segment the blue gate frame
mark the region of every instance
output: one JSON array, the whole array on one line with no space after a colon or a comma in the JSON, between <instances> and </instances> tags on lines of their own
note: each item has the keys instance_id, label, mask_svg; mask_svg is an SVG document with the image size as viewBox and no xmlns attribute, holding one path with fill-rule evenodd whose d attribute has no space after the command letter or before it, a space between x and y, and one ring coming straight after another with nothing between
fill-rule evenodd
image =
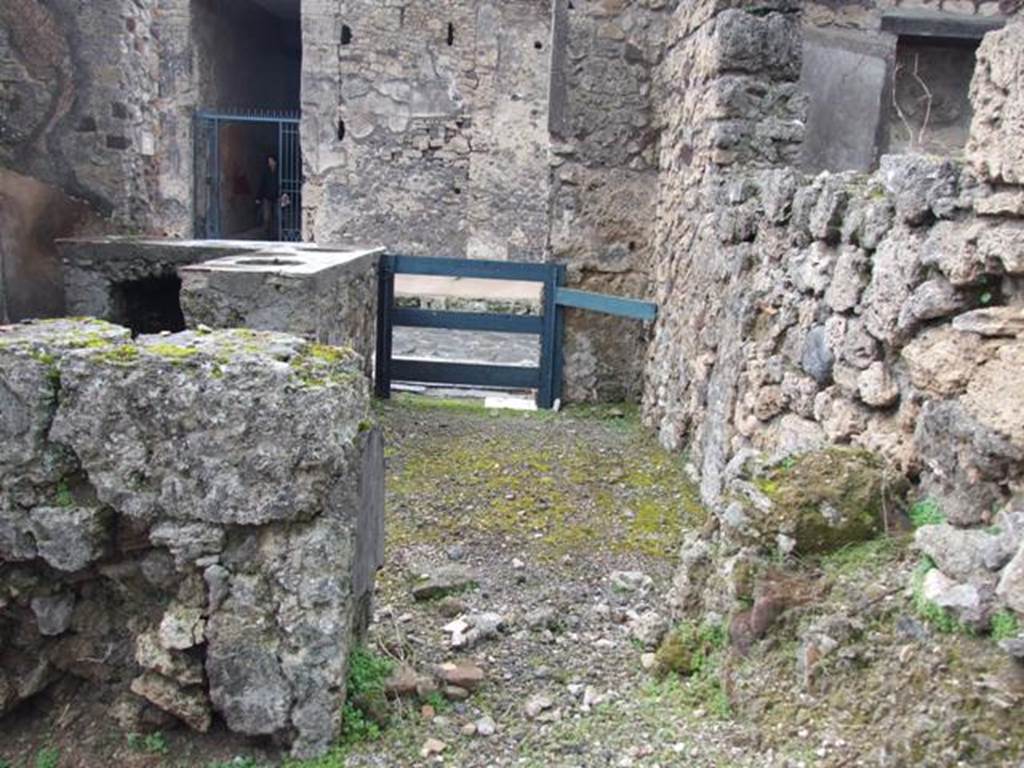
<instances>
[{"instance_id":1,"label":"blue gate frame","mask_svg":"<svg viewBox=\"0 0 1024 768\"><path fill-rule=\"evenodd\" d=\"M551 409L562 396L562 340L564 329L564 308L572 307L646 321L656 318L656 307L653 303L564 288L567 270L564 265L460 259L384 254L379 263L377 343L375 371L375 394L382 399L390 398L392 380L439 384L454 384L486 387L536 389L538 408ZM538 282L543 284L543 315L537 316L399 308L395 304L395 278L398 274ZM392 339L395 326L472 331L513 333L541 336L540 364L532 367L416 360L393 357Z\"/></svg>"},{"instance_id":2,"label":"blue gate frame","mask_svg":"<svg viewBox=\"0 0 1024 768\"><path fill-rule=\"evenodd\" d=\"M200 227L198 221L199 213L197 205L196 215L197 219L196 236L208 239L222 238L221 207L220 128L228 123L258 124L276 124L278 136L277 145L279 196L288 195L292 203L286 210L278 206L275 212L280 241L301 241L301 213L302 167L300 140L300 115L296 112L269 110L210 111L202 110L196 112L194 125L196 168L196 181L205 180L208 195L205 220ZM200 158L206 158L202 164Z\"/></svg>"}]
</instances>

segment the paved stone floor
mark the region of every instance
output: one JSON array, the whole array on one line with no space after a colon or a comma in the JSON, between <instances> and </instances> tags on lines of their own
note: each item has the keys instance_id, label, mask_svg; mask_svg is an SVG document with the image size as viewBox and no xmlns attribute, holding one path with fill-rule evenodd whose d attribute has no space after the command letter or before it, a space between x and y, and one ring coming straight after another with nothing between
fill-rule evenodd
<instances>
[{"instance_id":1,"label":"paved stone floor","mask_svg":"<svg viewBox=\"0 0 1024 768\"><path fill-rule=\"evenodd\" d=\"M393 351L395 356L465 362L481 362L508 365L534 366L539 362L540 342L537 336L517 334L449 331L436 329L395 328L393 340Z\"/></svg>"}]
</instances>

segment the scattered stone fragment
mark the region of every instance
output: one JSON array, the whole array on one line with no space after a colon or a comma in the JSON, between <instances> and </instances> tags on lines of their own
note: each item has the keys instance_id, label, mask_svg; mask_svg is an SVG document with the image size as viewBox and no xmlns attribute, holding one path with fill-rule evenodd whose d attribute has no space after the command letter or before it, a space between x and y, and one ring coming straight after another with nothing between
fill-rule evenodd
<instances>
[{"instance_id":1,"label":"scattered stone fragment","mask_svg":"<svg viewBox=\"0 0 1024 768\"><path fill-rule=\"evenodd\" d=\"M159 629L159 640L162 647L169 650L186 650L201 644L205 637L205 620L200 609L187 607L173 602L165 613L161 621Z\"/></svg>"},{"instance_id":2,"label":"scattered stone fragment","mask_svg":"<svg viewBox=\"0 0 1024 768\"><path fill-rule=\"evenodd\" d=\"M478 583L476 576L470 571L460 566L449 565L437 569L431 573L424 576L412 589L413 598L417 601L425 601L437 599L476 587Z\"/></svg>"},{"instance_id":3,"label":"scattered stone fragment","mask_svg":"<svg viewBox=\"0 0 1024 768\"><path fill-rule=\"evenodd\" d=\"M169 650L162 646L156 633L147 632L139 635L136 639L135 659L140 666L186 686L202 684L204 679L203 670L200 660L182 652Z\"/></svg>"},{"instance_id":4,"label":"scattered stone fragment","mask_svg":"<svg viewBox=\"0 0 1024 768\"><path fill-rule=\"evenodd\" d=\"M475 723L470 722L463 725L460 730L464 736L472 736L476 734L477 728Z\"/></svg>"},{"instance_id":5,"label":"scattered stone fragment","mask_svg":"<svg viewBox=\"0 0 1024 768\"><path fill-rule=\"evenodd\" d=\"M609 578L613 591L620 593L630 593L643 592L649 589L653 584L653 580L647 575L638 571L616 571L611 573Z\"/></svg>"},{"instance_id":6,"label":"scattered stone fragment","mask_svg":"<svg viewBox=\"0 0 1024 768\"><path fill-rule=\"evenodd\" d=\"M436 667L436 674L439 680L449 686L455 686L470 691L476 690L485 678L484 671L479 667L468 662L446 662Z\"/></svg>"},{"instance_id":7,"label":"scattered stone fragment","mask_svg":"<svg viewBox=\"0 0 1024 768\"><path fill-rule=\"evenodd\" d=\"M481 642L498 636L501 630L505 628L505 618L495 613L480 613L457 619L443 627L444 631L451 634L450 645L454 648L470 648Z\"/></svg>"},{"instance_id":8,"label":"scattered stone fragment","mask_svg":"<svg viewBox=\"0 0 1024 768\"><path fill-rule=\"evenodd\" d=\"M384 687L386 695L391 698L408 697L415 695L417 691L417 686L421 679L414 669L406 665L398 665L393 671L385 683Z\"/></svg>"},{"instance_id":9,"label":"scattered stone fragment","mask_svg":"<svg viewBox=\"0 0 1024 768\"><path fill-rule=\"evenodd\" d=\"M669 629L669 620L654 610L648 610L631 620L628 626L629 635L647 649L652 650L658 647L665 635Z\"/></svg>"},{"instance_id":10,"label":"scattered stone fragment","mask_svg":"<svg viewBox=\"0 0 1024 768\"><path fill-rule=\"evenodd\" d=\"M450 701L463 701L469 698L470 692L463 687L451 685L447 685L441 690L444 697Z\"/></svg>"},{"instance_id":11,"label":"scattered stone fragment","mask_svg":"<svg viewBox=\"0 0 1024 768\"><path fill-rule=\"evenodd\" d=\"M485 715L475 722L477 734L484 737L489 737L494 735L497 729L495 721L489 716Z\"/></svg>"},{"instance_id":12,"label":"scattered stone fragment","mask_svg":"<svg viewBox=\"0 0 1024 768\"><path fill-rule=\"evenodd\" d=\"M530 698L524 706L524 711L527 718L532 720L538 718L542 712L549 709L553 706L553 702L551 698L543 694L539 694Z\"/></svg>"},{"instance_id":13,"label":"scattered stone fragment","mask_svg":"<svg viewBox=\"0 0 1024 768\"><path fill-rule=\"evenodd\" d=\"M438 739L434 738L429 738L424 743L420 751L421 757L425 758L442 753L447 749L447 745Z\"/></svg>"},{"instance_id":14,"label":"scattered stone fragment","mask_svg":"<svg viewBox=\"0 0 1024 768\"><path fill-rule=\"evenodd\" d=\"M528 613L525 618L526 625L533 630L541 630L546 629L554 631L559 628L560 623L558 612L552 607L547 606L535 609Z\"/></svg>"}]
</instances>

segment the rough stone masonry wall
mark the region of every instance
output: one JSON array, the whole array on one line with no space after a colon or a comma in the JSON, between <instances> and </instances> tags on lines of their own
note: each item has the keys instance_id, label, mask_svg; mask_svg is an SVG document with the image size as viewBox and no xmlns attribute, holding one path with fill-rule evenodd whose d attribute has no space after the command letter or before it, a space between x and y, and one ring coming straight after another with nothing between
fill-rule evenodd
<instances>
[{"instance_id":1,"label":"rough stone masonry wall","mask_svg":"<svg viewBox=\"0 0 1024 768\"><path fill-rule=\"evenodd\" d=\"M802 97L796 85L801 63L796 3L774 2L759 15L729 8L729 2L704 2L679 9L677 40L664 74L669 93L657 249L659 318L648 360L645 414L667 446L689 447L701 478L702 498L729 522L723 497L752 451L775 459L834 443L864 446L921 481L922 494L934 498L951 524L926 533L943 541L921 542L953 584L969 580L975 607L997 591L1004 604L1024 612L1024 550L1008 563L998 537L977 529L995 523L1006 535L1020 537L1024 479L1024 149L1024 25L1017 23L985 38L972 88L975 113L966 167L936 157L886 157L877 173L801 176L790 168L802 137ZM961 566L949 564L959 552Z\"/></svg>"},{"instance_id":2,"label":"rough stone masonry wall","mask_svg":"<svg viewBox=\"0 0 1024 768\"><path fill-rule=\"evenodd\" d=\"M576 3L560 0L556 3L551 95L551 151L550 258L569 266L568 280L572 287L634 298L649 298L651 291L652 242L658 177L659 115L655 107L654 74L663 57L668 39L669 21L674 2L655 0L625 3L604 2ZM570 400L609 400L636 399L640 393L646 330L642 323L570 310L567 317L566 356L566 394Z\"/></svg>"},{"instance_id":3,"label":"rough stone masonry wall","mask_svg":"<svg viewBox=\"0 0 1024 768\"><path fill-rule=\"evenodd\" d=\"M189 4L180 0L120 0L98 3L27 0L10 0L0 5L0 264L4 277L7 319L61 313L60 264L52 242L55 237L115 230L183 235L191 228L191 116L190 112L191 64Z\"/></svg>"},{"instance_id":4,"label":"rough stone masonry wall","mask_svg":"<svg viewBox=\"0 0 1024 768\"><path fill-rule=\"evenodd\" d=\"M232 331L129 338L127 330L98 321L60 320L0 328L0 689L0 715L67 674L118 693L112 713L130 731L155 707L204 732L218 715L233 732L280 738L300 757L324 752L339 734L349 643L367 619L374 574L382 558L383 462L380 438L368 420L368 387L356 355L280 334Z\"/></svg>"}]
</instances>

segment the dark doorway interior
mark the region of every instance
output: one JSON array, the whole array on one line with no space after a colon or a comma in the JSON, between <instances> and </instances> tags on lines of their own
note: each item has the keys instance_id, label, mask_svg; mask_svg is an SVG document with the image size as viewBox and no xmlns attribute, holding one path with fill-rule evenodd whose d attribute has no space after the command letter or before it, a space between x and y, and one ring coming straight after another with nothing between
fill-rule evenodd
<instances>
[{"instance_id":1,"label":"dark doorway interior","mask_svg":"<svg viewBox=\"0 0 1024 768\"><path fill-rule=\"evenodd\" d=\"M185 322L180 302L181 279L176 275L170 274L121 283L114 287L114 315L111 319L118 324L129 327L133 335L158 333L162 331L179 332L185 330Z\"/></svg>"},{"instance_id":2,"label":"dark doorway interior","mask_svg":"<svg viewBox=\"0 0 1024 768\"><path fill-rule=\"evenodd\" d=\"M197 128L196 157L196 230L197 236L234 239L298 239L301 177L297 122L300 105L301 61L302 50L300 0L193 0L194 31L200 58L200 98L203 108ZM287 205L265 209L260 203L260 188L270 155L277 157L277 192Z\"/></svg>"}]
</instances>

